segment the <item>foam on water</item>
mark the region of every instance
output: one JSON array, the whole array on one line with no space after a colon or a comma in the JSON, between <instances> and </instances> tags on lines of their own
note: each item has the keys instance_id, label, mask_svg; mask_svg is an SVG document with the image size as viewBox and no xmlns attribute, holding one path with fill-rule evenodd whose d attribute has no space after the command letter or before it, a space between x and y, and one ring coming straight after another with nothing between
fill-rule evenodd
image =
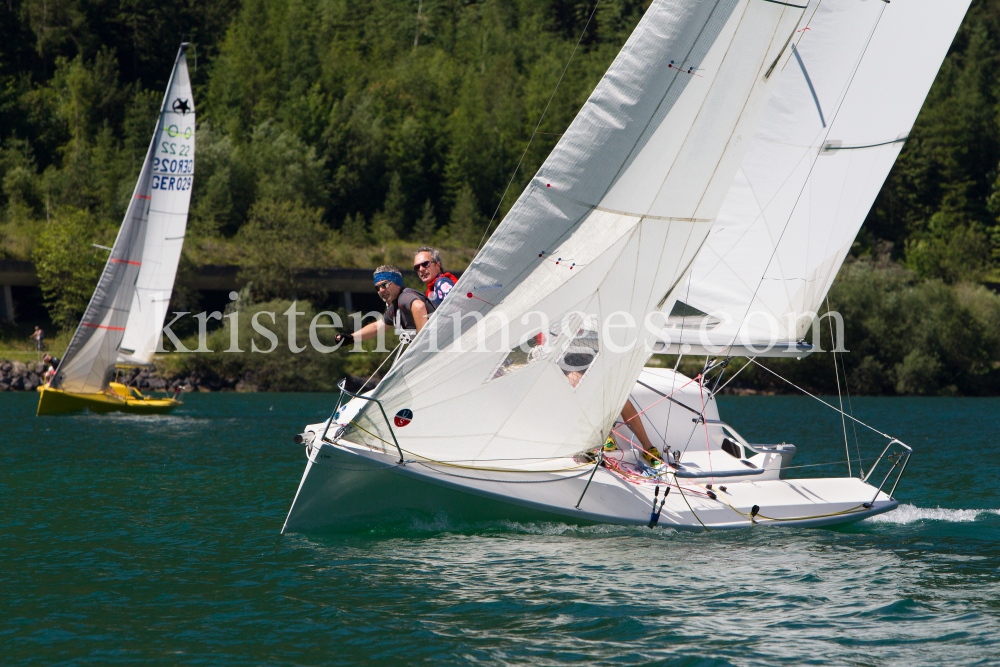
<instances>
[{"instance_id":1,"label":"foam on water","mask_svg":"<svg viewBox=\"0 0 1000 667\"><path fill-rule=\"evenodd\" d=\"M987 514L1000 515L1000 509L959 509L931 508L922 508L909 504L901 504L896 510L866 519L865 523L908 524L923 520L954 522L968 522L975 521L980 515Z\"/></svg>"}]
</instances>

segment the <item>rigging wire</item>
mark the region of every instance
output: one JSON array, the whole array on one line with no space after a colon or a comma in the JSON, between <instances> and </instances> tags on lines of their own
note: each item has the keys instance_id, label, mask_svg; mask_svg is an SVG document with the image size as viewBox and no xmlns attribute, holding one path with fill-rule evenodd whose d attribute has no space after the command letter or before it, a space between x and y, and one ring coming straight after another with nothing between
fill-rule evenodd
<instances>
[{"instance_id":1,"label":"rigging wire","mask_svg":"<svg viewBox=\"0 0 1000 667\"><path fill-rule=\"evenodd\" d=\"M568 60L537 123L504 191L477 247L476 251L477 255L484 242L506 196L535 136L539 134L538 130L559 87L586 32L600 2L599 0L594 7ZM555 133L542 133L546 134L557 134Z\"/></svg>"},{"instance_id":2,"label":"rigging wire","mask_svg":"<svg viewBox=\"0 0 1000 667\"><path fill-rule=\"evenodd\" d=\"M838 366L836 349L837 343L834 333L832 318L828 317L828 322L830 329L831 341L836 381L843 430L849 477L853 477L851 468L848 438L846 428L846 423L845 414L843 410L843 399L840 384L840 376ZM829 296L827 294L826 301L828 315L830 312Z\"/></svg>"},{"instance_id":3,"label":"rigging wire","mask_svg":"<svg viewBox=\"0 0 1000 667\"><path fill-rule=\"evenodd\" d=\"M733 375L730 379L726 381L727 382L717 389L715 393L722 390L729 384L744 370L751 364L746 363L737 371ZM752 360L754 357L749 357L748 359Z\"/></svg>"},{"instance_id":4,"label":"rigging wire","mask_svg":"<svg viewBox=\"0 0 1000 667\"><path fill-rule=\"evenodd\" d=\"M749 358L749 361L780 379L801 392L825 405L830 408L843 414L843 411L834 406L802 388L770 369L764 366L754 358ZM895 438L885 433L854 417L853 415L847 414L846 417L876 433L881 436L891 440L895 440Z\"/></svg>"}]
</instances>

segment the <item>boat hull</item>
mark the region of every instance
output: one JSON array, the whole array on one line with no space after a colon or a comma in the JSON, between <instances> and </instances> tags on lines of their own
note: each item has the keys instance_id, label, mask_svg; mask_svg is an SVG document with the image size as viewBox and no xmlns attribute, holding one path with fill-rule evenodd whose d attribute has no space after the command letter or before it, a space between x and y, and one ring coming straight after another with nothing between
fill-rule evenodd
<instances>
[{"instance_id":1,"label":"boat hull","mask_svg":"<svg viewBox=\"0 0 1000 667\"><path fill-rule=\"evenodd\" d=\"M125 398L109 393L89 394L75 393L44 387L39 387L40 396L37 411L38 416L72 413L86 410L97 413L121 412L132 414L166 414L183 403L178 400L169 398L163 399L147 398L143 399Z\"/></svg>"},{"instance_id":2,"label":"boat hull","mask_svg":"<svg viewBox=\"0 0 1000 667\"><path fill-rule=\"evenodd\" d=\"M413 524L445 518L460 522L499 520L524 521L552 521L581 525L598 523L640 526L649 525L652 516L654 484L632 485L602 467L582 466L569 459L550 467L563 467L556 471L462 469L413 459L399 465L397 456L343 441L307 446L307 465L282 532L318 530L347 531L368 530L398 523ZM693 531L744 528L754 525L825 526L853 522L894 509L899 503L857 478L723 482L708 495L707 481L671 480L660 487L672 489L655 525ZM755 505L761 509L751 521L751 508Z\"/></svg>"}]
</instances>

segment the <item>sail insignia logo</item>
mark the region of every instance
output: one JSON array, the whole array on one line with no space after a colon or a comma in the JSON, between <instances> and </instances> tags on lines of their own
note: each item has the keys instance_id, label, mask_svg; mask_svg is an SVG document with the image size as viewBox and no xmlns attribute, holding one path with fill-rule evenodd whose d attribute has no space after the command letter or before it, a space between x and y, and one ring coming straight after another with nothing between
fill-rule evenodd
<instances>
[{"instance_id":1,"label":"sail insignia logo","mask_svg":"<svg viewBox=\"0 0 1000 667\"><path fill-rule=\"evenodd\" d=\"M172 110L176 113L180 113L184 115L191 111L190 107L187 100L178 98L173 102L172 106Z\"/></svg>"},{"instance_id":2,"label":"sail insignia logo","mask_svg":"<svg viewBox=\"0 0 1000 667\"><path fill-rule=\"evenodd\" d=\"M393 420L396 427L404 427L410 423L413 418L413 412L409 409L402 409L397 412Z\"/></svg>"}]
</instances>

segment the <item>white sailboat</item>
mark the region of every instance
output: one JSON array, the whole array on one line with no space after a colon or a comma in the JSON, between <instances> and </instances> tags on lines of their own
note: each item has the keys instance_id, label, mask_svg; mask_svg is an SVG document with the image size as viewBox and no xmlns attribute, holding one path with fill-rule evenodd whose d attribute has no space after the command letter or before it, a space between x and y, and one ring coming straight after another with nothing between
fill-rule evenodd
<instances>
[{"instance_id":1,"label":"white sailboat","mask_svg":"<svg viewBox=\"0 0 1000 667\"><path fill-rule=\"evenodd\" d=\"M892 496L910 449L891 438L881 461L894 449L905 455L883 465L890 473L878 488L858 478L784 480L794 446L754 446L723 422L703 380L642 367L662 332L642 325L648 312L694 309L710 314L722 308L711 296L693 300L691 274L707 257L702 241L735 220L747 225L738 206L744 193L734 175L756 174L758 168L791 170L811 156L771 151L753 130L802 120L801 90L788 58L805 59L806 34L848 27L847 59L821 78L837 91L834 106L843 108L879 28L899 3L852 13L858 2L814 1L801 24L804 7L763 1L703 3L679 0L654 3L573 124L445 303L372 394L349 401L326 422L309 426L299 438L306 443L308 462L284 530L372 523L406 508L430 512L443 510L477 518L542 517L564 521L666 526L694 530L744 527L759 523L812 526L854 521L897 507ZM615 421L629 393L667 455L667 463L652 468L642 462ZM951 30L942 49L931 48L918 60L933 69L912 110L911 124L955 31ZM580 455L600 447L610 433L618 442L614 454ZM859 226L869 205L853 195ZM790 206L781 223L799 227ZM409 419L390 426L389 418L402 410ZM702 446L687 448L695 428ZM883 171L872 197L893 162L882 160ZM825 176L816 180L817 190L831 181ZM526 315L546 314L544 325ZM955 30L965 9L952 17ZM779 94L767 101L778 79Z\"/></svg>"},{"instance_id":2,"label":"white sailboat","mask_svg":"<svg viewBox=\"0 0 1000 667\"><path fill-rule=\"evenodd\" d=\"M151 365L173 288L185 234L194 172L195 108L185 54L188 45L182 43L172 71L153 136L121 228L91 300L53 379L42 388L37 415L52 414L88 409L95 412L123 411L146 414L167 412L180 404L179 398L152 398L114 381L118 368Z\"/></svg>"}]
</instances>

